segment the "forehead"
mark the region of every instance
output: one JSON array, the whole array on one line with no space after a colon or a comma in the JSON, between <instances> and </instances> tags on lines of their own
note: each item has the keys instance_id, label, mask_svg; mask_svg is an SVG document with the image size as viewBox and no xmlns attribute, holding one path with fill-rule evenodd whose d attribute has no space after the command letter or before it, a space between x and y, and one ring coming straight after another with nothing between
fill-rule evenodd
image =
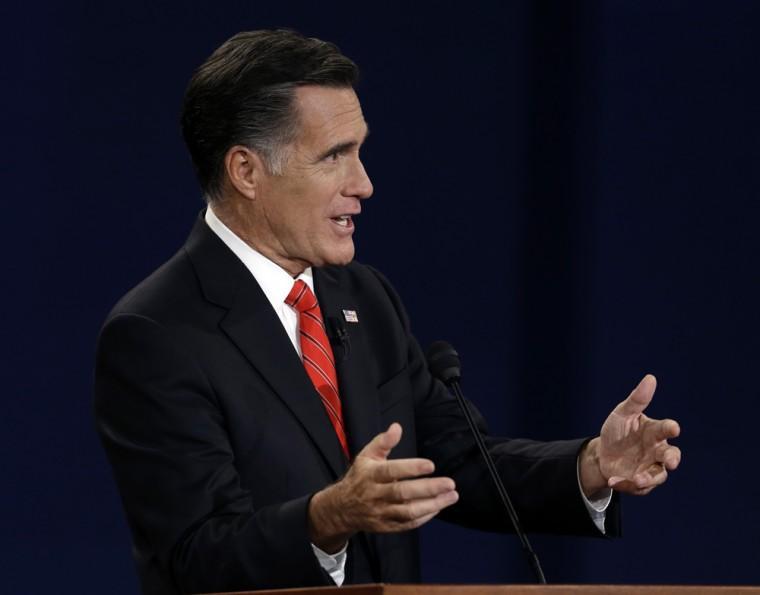
<instances>
[{"instance_id":1,"label":"forehead","mask_svg":"<svg viewBox=\"0 0 760 595\"><path fill-rule=\"evenodd\" d=\"M315 86L302 86L295 91L295 102L298 109L301 128L299 143L312 144L328 144L340 142L362 142L367 131L367 127L357 95L352 88L338 88Z\"/></svg>"}]
</instances>

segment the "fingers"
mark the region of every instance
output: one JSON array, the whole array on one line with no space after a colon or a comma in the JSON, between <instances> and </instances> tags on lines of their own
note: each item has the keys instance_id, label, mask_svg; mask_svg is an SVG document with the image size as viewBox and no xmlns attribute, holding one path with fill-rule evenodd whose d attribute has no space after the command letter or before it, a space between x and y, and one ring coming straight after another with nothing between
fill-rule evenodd
<instances>
[{"instance_id":1,"label":"fingers","mask_svg":"<svg viewBox=\"0 0 760 595\"><path fill-rule=\"evenodd\" d=\"M418 499L407 503L399 504L389 507L387 515L389 521L397 523L401 526L394 527L397 530L415 528L420 526L431 519L443 509L456 503L459 497L457 491L450 491L431 498Z\"/></svg>"},{"instance_id":2,"label":"fingers","mask_svg":"<svg viewBox=\"0 0 760 595\"><path fill-rule=\"evenodd\" d=\"M657 425L655 428L655 440L665 440L676 437L680 435L680 425L674 420L668 419L656 421Z\"/></svg>"},{"instance_id":3,"label":"fingers","mask_svg":"<svg viewBox=\"0 0 760 595\"><path fill-rule=\"evenodd\" d=\"M670 447L666 455L663 460L663 464L668 471L672 471L676 469L680 465L681 459L681 450L677 447Z\"/></svg>"},{"instance_id":4,"label":"fingers","mask_svg":"<svg viewBox=\"0 0 760 595\"><path fill-rule=\"evenodd\" d=\"M386 481L378 481L366 467L356 476L350 479L351 483L343 501L336 506L341 512L341 516L347 518L347 525L352 532L365 531L381 533L402 531L417 528L435 516L444 508L450 506L458 501L459 497L452 479L445 477L427 477ZM369 466L379 468L396 468L393 474L396 478L410 472L414 478L414 464L427 463L432 469L432 463L424 459L408 459L380 462L369 461ZM387 479L390 475L386 473L383 477ZM348 475L344 481L349 481Z\"/></svg>"},{"instance_id":5,"label":"fingers","mask_svg":"<svg viewBox=\"0 0 760 595\"><path fill-rule=\"evenodd\" d=\"M357 456L369 458L383 463L372 467L370 474L372 480L381 483L385 483L432 474L435 469L433 462L427 459L417 458L386 460L394 447L398 445L402 434L402 427L394 421L387 430L377 435L367 444Z\"/></svg>"},{"instance_id":6,"label":"fingers","mask_svg":"<svg viewBox=\"0 0 760 595\"><path fill-rule=\"evenodd\" d=\"M647 471L634 475L633 482L637 489L641 490L655 487L662 484L667 479L668 473L664 465L660 464L653 464Z\"/></svg>"},{"instance_id":7,"label":"fingers","mask_svg":"<svg viewBox=\"0 0 760 595\"><path fill-rule=\"evenodd\" d=\"M361 451L357 456L365 456L374 459L386 459L394 447L400 442L402 433L402 428L400 424L393 422L386 431L375 436Z\"/></svg>"},{"instance_id":8,"label":"fingers","mask_svg":"<svg viewBox=\"0 0 760 595\"><path fill-rule=\"evenodd\" d=\"M652 374L647 374L625 400L618 404L614 411L619 414L625 416L630 416L642 413L650 403L654 394L656 387L656 379Z\"/></svg>"},{"instance_id":9,"label":"fingers","mask_svg":"<svg viewBox=\"0 0 760 595\"><path fill-rule=\"evenodd\" d=\"M383 524L377 530L394 531L407 530L417 528L427 522L435 516L443 509L456 503L459 498L453 479L444 477L426 478L398 481L387 485L387 492L383 498L387 505L383 515L384 519Z\"/></svg>"},{"instance_id":10,"label":"fingers","mask_svg":"<svg viewBox=\"0 0 760 595\"><path fill-rule=\"evenodd\" d=\"M681 452L679 448L665 443L659 447L655 456L655 460L663 465L667 471L674 471L680 463L681 457Z\"/></svg>"},{"instance_id":11,"label":"fingers","mask_svg":"<svg viewBox=\"0 0 760 595\"><path fill-rule=\"evenodd\" d=\"M437 478L428 478L395 482L389 486L390 490L388 497L389 501L400 502L405 502L417 499L432 498L455 491L455 484L452 479L445 477L439 477Z\"/></svg>"},{"instance_id":12,"label":"fingers","mask_svg":"<svg viewBox=\"0 0 760 595\"><path fill-rule=\"evenodd\" d=\"M640 495L648 493L655 487L665 482L668 476L668 472L673 471L679 466L681 459L681 451L678 447L663 443L654 451L654 462L646 470L637 472L631 477L613 476L608 479L607 486L618 491Z\"/></svg>"},{"instance_id":13,"label":"fingers","mask_svg":"<svg viewBox=\"0 0 760 595\"><path fill-rule=\"evenodd\" d=\"M435 469L433 462L427 459L417 458L410 458L408 459L397 459L385 461L381 464L376 465L371 472L371 478L375 481L381 483L386 483L432 474Z\"/></svg>"},{"instance_id":14,"label":"fingers","mask_svg":"<svg viewBox=\"0 0 760 595\"><path fill-rule=\"evenodd\" d=\"M678 447L668 444L667 440L676 437L680 435L680 426L675 420L669 419L665 419L654 422L654 438L659 444L656 448L654 455L654 462L661 463L666 470L671 471L675 470L680 463L681 457L681 451Z\"/></svg>"},{"instance_id":15,"label":"fingers","mask_svg":"<svg viewBox=\"0 0 760 595\"><path fill-rule=\"evenodd\" d=\"M668 476L668 470L665 464L659 463L653 463L647 470L636 473L633 477L629 479L619 476L614 476L609 478L608 483L609 487L621 492L637 495L643 495L648 493L653 489L666 481Z\"/></svg>"},{"instance_id":16,"label":"fingers","mask_svg":"<svg viewBox=\"0 0 760 595\"><path fill-rule=\"evenodd\" d=\"M393 423L383 432L374 437L358 454L344 477L336 483L314 495L309 508L310 531L315 544L324 544L332 548L339 546L358 531L382 533L402 531L417 528L431 519L443 509L457 502L459 498L454 481L446 477L423 477L434 472L435 467L432 461L423 458L387 459L391 452L401 439L402 429L398 423Z\"/></svg>"}]
</instances>

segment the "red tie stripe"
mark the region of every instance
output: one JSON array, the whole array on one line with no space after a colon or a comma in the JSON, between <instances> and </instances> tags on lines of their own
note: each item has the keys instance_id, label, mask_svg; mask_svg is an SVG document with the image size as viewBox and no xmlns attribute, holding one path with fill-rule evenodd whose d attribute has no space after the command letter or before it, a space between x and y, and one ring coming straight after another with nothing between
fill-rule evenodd
<instances>
[{"instance_id":1,"label":"red tie stripe","mask_svg":"<svg viewBox=\"0 0 760 595\"><path fill-rule=\"evenodd\" d=\"M325 331L322 314L315 296L307 284L301 280L296 280L285 302L299 312L299 339L304 366L307 373L318 393L327 412L346 457L350 458L343 420L333 353Z\"/></svg>"}]
</instances>

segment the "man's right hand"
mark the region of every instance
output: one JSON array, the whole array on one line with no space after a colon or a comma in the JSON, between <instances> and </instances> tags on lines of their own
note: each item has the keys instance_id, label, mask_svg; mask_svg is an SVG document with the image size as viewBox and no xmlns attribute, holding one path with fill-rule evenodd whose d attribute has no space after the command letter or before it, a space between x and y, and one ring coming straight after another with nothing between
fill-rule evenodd
<instances>
[{"instance_id":1,"label":"man's right hand","mask_svg":"<svg viewBox=\"0 0 760 595\"><path fill-rule=\"evenodd\" d=\"M445 477L424 477L434 472L434 463L427 459L417 458L388 460L388 455L401 439L402 431L400 424L393 422L385 432L379 434L359 452L345 476L339 481L316 493L310 502L309 511L310 534L312 543L325 552L332 553L339 551L353 534L360 531L380 533L404 531L417 528L431 519L442 509L455 503L459 497L452 479Z\"/></svg>"}]
</instances>

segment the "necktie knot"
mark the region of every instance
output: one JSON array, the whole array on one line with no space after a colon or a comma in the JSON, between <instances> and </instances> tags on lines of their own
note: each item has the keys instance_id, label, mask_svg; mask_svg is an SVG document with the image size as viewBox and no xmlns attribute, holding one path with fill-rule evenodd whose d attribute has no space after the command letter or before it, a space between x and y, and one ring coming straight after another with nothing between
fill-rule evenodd
<instances>
[{"instance_id":1,"label":"necktie knot","mask_svg":"<svg viewBox=\"0 0 760 595\"><path fill-rule=\"evenodd\" d=\"M304 281L299 279L295 281L293 286L285 301L288 305L294 308L300 313L314 309L317 305L316 297L309 287Z\"/></svg>"}]
</instances>

